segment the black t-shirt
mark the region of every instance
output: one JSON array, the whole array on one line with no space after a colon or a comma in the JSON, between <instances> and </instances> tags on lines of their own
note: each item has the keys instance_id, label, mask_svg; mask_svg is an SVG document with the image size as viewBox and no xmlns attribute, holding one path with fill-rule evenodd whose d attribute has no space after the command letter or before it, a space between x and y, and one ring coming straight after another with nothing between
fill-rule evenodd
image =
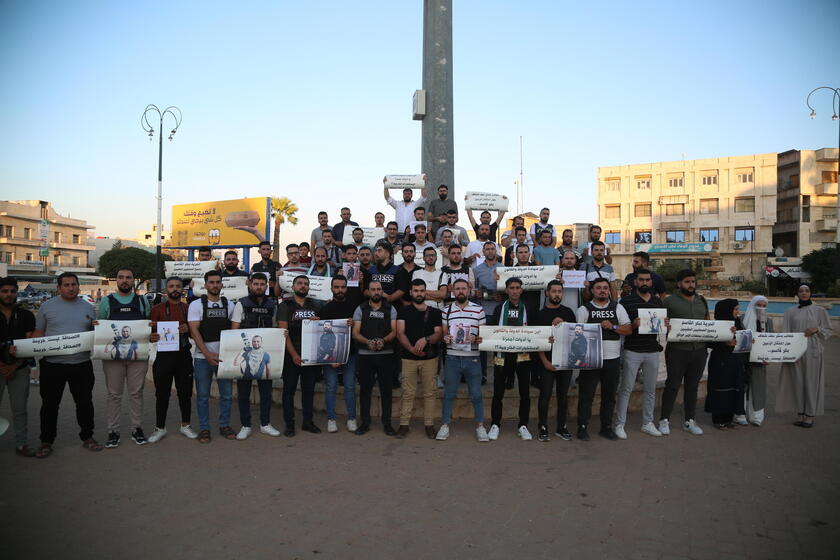
<instances>
[{"instance_id":1,"label":"black t-shirt","mask_svg":"<svg viewBox=\"0 0 840 560\"><path fill-rule=\"evenodd\" d=\"M354 313L357 306L359 306L347 298L344 302L339 302L335 300L330 300L319 310L318 315L321 320L329 319L352 319ZM355 353L355 342L353 342L351 337L351 342L350 351Z\"/></svg>"},{"instance_id":2,"label":"black t-shirt","mask_svg":"<svg viewBox=\"0 0 840 560\"><path fill-rule=\"evenodd\" d=\"M489 240L496 242L498 242L498 224L494 222L489 223L490 231ZM484 225L479 222L473 228L477 238L478 234L479 226Z\"/></svg>"},{"instance_id":3,"label":"black t-shirt","mask_svg":"<svg viewBox=\"0 0 840 560\"><path fill-rule=\"evenodd\" d=\"M542 308L537 314L536 320L530 324L534 325L545 326L550 326L557 317L561 318L564 322L573 323L577 323L575 312L569 308L561 304L558 308L554 309L546 307ZM551 354L550 352L543 352L550 363L551 360Z\"/></svg>"},{"instance_id":4,"label":"black t-shirt","mask_svg":"<svg viewBox=\"0 0 840 560\"><path fill-rule=\"evenodd\" d=\"M633 334L625 336L624 349L641 353L661 352L662 348L658 342L656 334L638 334L638 328L633 328ZM656 295L651 295L650 299L646 303L638 294L633 294L622 298L619 303L624 307L631 322L638 318L640 308L664 308L664 303Z\"/></svg>"},{"instance_id":5,"label":"black t-shirt","mask_svg":"<svg viewBox=\"0 0 840 560\"><path fill-rule=\"evenodd\" d=\"M261 272L267 274L271 283L276 282L277 270L281 268L279 263L270 259L267 264L261 260L252 264L251 273Z\"/></svg>"},{"instance_id":6,"label":"black t-shirt","mask_svg":"<svg viewBox=\"0 0 840 560\"><path fill-rule=\"evenodd\" d=\"M411 282L413 278L413 272L419 268L415 266L410 272L404 266L400 266L395 278L395 290L401 290L404 292L402 298L403 302L407 303L411 303L410 289L411 291Z\"/></svg>"},{"instance_id":7,"label":"black t-shirt","mask_svg":"<svg viewBox=\"0 0 840 560\"><path fill-rule=\"evenodd\" d=\"M12 340L26 338L26 334L35 330L36 323L34 314L30 311L18 306L14 306L12 313L11 318L7 319L6 314L0 313L0 336L2 336L2 341L11 343ZM8 346L4 346L0 352L0 363L12 364L15 360L12 356L8 354Z\"/></svg>"},{"instance_id":8,"label":"black t-shirt","mask_svg":"<svg viewBox=\"0 0 840 560\"><path fill-rule=\"evenodd\" d=\"M427 305L426 311L420 311L413 305L407 305L399 309L397 319L405 321L405 334L411 344L415 344L421 337L434 335L434 328L442 326L442 315L440 310ZM418 360L430 359L438 355L435 351L432 355L424 357L417 356L411 353L400 345L403 359ZM426 349L430 349L429 344Z\"/></svg>"},{"instance_id":9,"label":"black t-shirt","mask_svg":"<svg viewBox=\"0 0 840 560\"><path fill-rule=\"evenodd\" d=\"M302 321L318 315L320 308L316 302L310 298L306 298L302 306L297 304L294 299L282 302L278 307L278 321L285 321L288 325L288 335L291 339L294 348L300 353L301 349Z\"/></svg>"}]
</instances>

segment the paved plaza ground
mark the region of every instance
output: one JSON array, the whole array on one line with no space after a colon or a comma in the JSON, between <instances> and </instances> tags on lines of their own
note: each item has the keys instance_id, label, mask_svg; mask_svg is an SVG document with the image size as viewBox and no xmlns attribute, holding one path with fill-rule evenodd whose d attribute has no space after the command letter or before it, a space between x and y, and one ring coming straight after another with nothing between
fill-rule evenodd
<instances>
[{"instance_id":1,"label":"paved plaza ground","mask_svg":"<svg viewBox=\"0 0 840 560\"><path fill-rule=\"evenodd\" d=\"M762 428L744 427L728 433L712 430L708 414L699 414L706 434L699 438L677 430L668 438L654 438L638 433L639 413L630 416L627 441L613 443L595 436L591 442L523 442L514 437L515 421L506 421L499 442L478 444L469 421L458 421L448 442L427 441L418 421L406 440L389 439L378 428L362 438L348 433L300 434L293 439L256 435L244 442L215 439L207 446L172 434L178 418L174 397L169 413L170 435L158 444L137 447L123 428L123 445L94 455L79 446L71 395L65 391L55 452L48 460L24 459L14 455L12 433L0 437L0 542L1 558L121 559L466 558L794 559L840 558L840 379L840 339L834 337L828 351L826 413L810 431L792 426L790 416L771 413ZM97 437L104 442L104 391L100 368L95 391ZM30 443L37 444L39 399L35 385L30 400ZM146 390L147 433L151 432L154 398L150 383ZM773 367L769 383L773 402L779 368ZM279 408L273 410L274 425L282 425ZM0 415L11 417L6 397ZM234 428L239 428L234 404Z\"/></svg>"}]
</instances>

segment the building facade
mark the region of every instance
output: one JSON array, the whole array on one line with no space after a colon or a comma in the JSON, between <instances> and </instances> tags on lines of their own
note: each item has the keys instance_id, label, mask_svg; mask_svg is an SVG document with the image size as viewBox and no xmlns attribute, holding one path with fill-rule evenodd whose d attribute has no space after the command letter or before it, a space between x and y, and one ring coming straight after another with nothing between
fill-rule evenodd
<instances>
[{"instance_id":1,"label":"building facade","mask_svg":"<svg viewBox=\"0 0 840 560\"><path fill-rule=\"evenodd\" d=\"M719 276L734 281L763 280L766 256L773 248L773 228L776 218L777 155L772 153L721 158L676 161L604 167L598 168L598 221L603 230L602 240L610 246L616 271L620 274L630 273L632 253L639 249L649 249L652 258L695 258L719 254L724 269ZM685 246L685 254L673 249Z\"/></svg>"},{"instance_id":2,"label":"building facade","mask_svg":"<svg viewBox=\"0 0 840 560\"><path fill-rule=\"evenodd\" d=\"M838 210L838 148L824 148L819 150L791 150L778 154L778 178L776 223L773 229L773 246L782 249L785 257L801 257L815 250L834 246L837 240Z\"/></svg>"}]
</instances>

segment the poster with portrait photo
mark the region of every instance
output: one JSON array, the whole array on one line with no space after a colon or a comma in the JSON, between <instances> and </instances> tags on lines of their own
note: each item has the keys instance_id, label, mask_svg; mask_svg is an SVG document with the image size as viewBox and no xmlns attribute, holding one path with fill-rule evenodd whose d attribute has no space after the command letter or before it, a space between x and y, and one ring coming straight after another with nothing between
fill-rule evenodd
<instances>
[{"instance_id":1,"label":"poster with portrait photo","mask_svg":"<svg viewBox=\"0 0 840 560\"><path fill-rule=\"evenodd\" d=\"M458 351L469 351L473 348L470 340L471 332L471 326L467 323L449 323L449 333L452 338L450 349Z\"/></svg>"},{"instance_id":2,"label":"poster with portrait photo","mask_svg":"<svg viewBox=\"0 0 840 560\"><path fill-rule=\"evenodd\" d=\"M347 287L358 287L361 274L361 263L342 263L342 272L347 281Z\"/></svg>"},{"instance_id":3,"label":"poster with portrait photo","mask_svg":"<svg viewBox=\"0 0 840 560\"><path fill-rule=\"evenodd\" d=\"M106 320L100 320L94 328L94 339L92 359L127 361L141 361L149 358L149 338L151 334L151 328L149 320L130 320L126 321Z\"/></svg>"},{"instance_id":4,"label":"poster with portrait photo","mask_svg":"<svg viewBox=\"0 0 840 560\"><path fill-rule=\"evenodd\" d=\"M302 320L301 363L307 365L345 364L348 359L351 333L350 328L351 318L345 319L317 320Z\"/></svg>"},{"instance_id":5,"label":"poster with portrait photo","mask_svg":"<svg viewBox=\"0 0 840 560\"><path fill-rule=\"evenodd\" d=\"M753 332L750 330L739 330L735 332L735 339L736 343L732 353L751 353L753 342Z\"/></svg>"},{"instance_id":6,"label":"poster with portrait photo","mask_svg":"<svg viewBox=\"0 0 840 560\"><path fill-rule=\"evenodd\" d=\"M285 354L286 330L278 328L257 328L251 329L226 330L221 332L220 341L220 362L217 376L221 379L279 379L282 373Z\"/></svg>"},{"instance_id":7,"label":"poster with portrait photo","mask_svg":"<svg viewBox=\"0 0 840 560\"><path fill-rule=\"evenodd\" d=\"M664 308L641 308L637 310L640 323L638 329L638 334L659 334L665 332L665 320L667 317L667 310Z\"/></svg>"},{"instance_id":8,"label":"poster with portrait photo","mask_svg":"<svg viewBox=\"0 0 840 560\"><path fill-rule=\"evenodd\" d=\"M179 321L159 321L156 325L156 330L160 337L157 343L157 352L178 351L179 349L180 336L179 329Z\"/></svg>"},{"instance_id":9,"label":"poster with portrait photo","mask_svg":"<svg viewBox=\"0 0 840 560\"><path fill-rule=\"evenodd\" d=\"M596 323L561 323L553 327L554 333L554 343L552 347L552 365L558 369L599 369L602 365L602 330L600 325Z\"/></svg>"}]
</instances>

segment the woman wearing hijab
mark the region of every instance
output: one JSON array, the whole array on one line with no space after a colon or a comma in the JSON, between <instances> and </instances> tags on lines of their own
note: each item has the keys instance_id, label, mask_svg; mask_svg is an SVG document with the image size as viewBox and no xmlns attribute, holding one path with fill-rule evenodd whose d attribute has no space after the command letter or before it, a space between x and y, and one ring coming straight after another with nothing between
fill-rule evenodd
<instances>
[{"instance_id":1,"label":"woman wearing hijab","mask_svg":"<svg viewBox=\"0 0 840 560\"><path fill-rule=\"evenodd\" d=\"M828 314L824 308L812 304L810 287L803 285L798 290L799 305L788 309L784 314L782 332L803 332L807 338L807 350L797 362L782 364L776 410L782 412L797 412L798 418L794 425L806 428L813 427L815 415L824 414L824 342L831 336L832 331Z\"/></svg>"},{"instance_id":2,"label":"woman wearing hijab","mask_svg":"<svg viewBox=\"0 0 840 560\"><path fill-rule=\"evenodd\" d=\"M747 402L746 406L749 423L759 427L764 419L764 411L766 400L766 370L767 362L749 362L746 367L745 381ZM752 298L742 318L745 329L755 332L774 332L772 322L768 317L767 312L768 299L764 296L758 295Z\"/></svg>"},{"instance_id":3,"label":"woman wearing hijab","mask_svg":"<svg viewBox=\"0 0 840 560\"><path fill-rule=\"evenodd\" d=\"M712 421L716 428L721 429L734 428L734 416L744 414L744 375L746 355L732 353L736 343L734 335L730 341L709 343L712 350L709 358L708 367L707 395L704 409L712 414ZM721 321L734 321L736 330L743 330L744 328L739 317L738 300L729 298L718 302L714 311L714 319Z\"/></svg>"}]
</instances>

